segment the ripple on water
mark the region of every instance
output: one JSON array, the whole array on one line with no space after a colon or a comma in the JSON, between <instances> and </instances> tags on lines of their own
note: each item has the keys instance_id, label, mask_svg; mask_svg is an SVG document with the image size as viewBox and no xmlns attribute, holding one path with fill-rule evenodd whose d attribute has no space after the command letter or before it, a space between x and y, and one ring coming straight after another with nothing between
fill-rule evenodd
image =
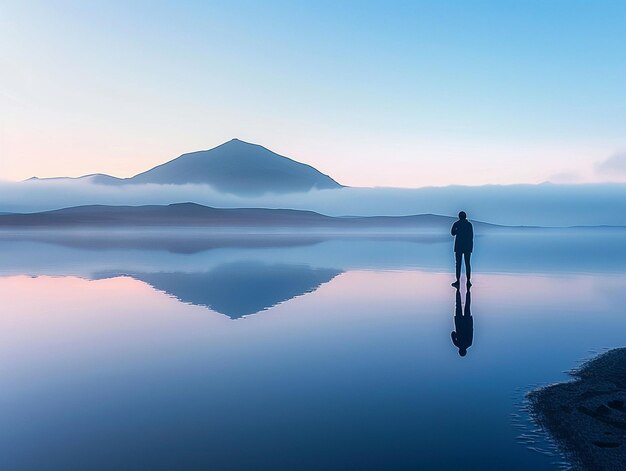
<instances>
[{"instance_id":1,"label":"ripple on water","mask_svg":"<svg viewBox=\"0 0 626 471\"><path fill-rule=\"evenodd\" d=\"M514 394L515 406L516 412L510 413L510 421L517 434L516 439L518 444L533 452L538 453L551 458L551 464L561 471L573 471L573 467L567 460L567 458L555 442L550 436L532 416L530 412L530 404L526 396L526 392L542 386L534 383L527 388L516 388Z\"/></svg>"}]
</instances>

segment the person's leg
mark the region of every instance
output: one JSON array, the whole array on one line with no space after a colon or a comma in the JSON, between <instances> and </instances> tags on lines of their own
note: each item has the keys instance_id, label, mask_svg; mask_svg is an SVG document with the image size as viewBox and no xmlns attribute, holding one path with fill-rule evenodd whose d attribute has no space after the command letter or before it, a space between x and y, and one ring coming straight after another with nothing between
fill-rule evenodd
<instances>
[{"instance_id":1,"label":"person's leg","mask_svg":"<svg viewBox=\"0 0 626 471\"><path fill-rule=\"evenodd\" d=\"M462 256L462 252L455 252L456 266L456 279L457 283L460 279L461 271Z\"/></svg>"},{"instance_id":2,"label":"person's leg","mask_svg":"<svg viewBox=\"0 0 626 471\"><path fill-rule=\"evenodd\" d=\"M471 264L470 266L471 252L470 254L469 252L464 254L465 263L466 275L467 280L469 283L471 276Z\"/></svg>"}]
</instances>

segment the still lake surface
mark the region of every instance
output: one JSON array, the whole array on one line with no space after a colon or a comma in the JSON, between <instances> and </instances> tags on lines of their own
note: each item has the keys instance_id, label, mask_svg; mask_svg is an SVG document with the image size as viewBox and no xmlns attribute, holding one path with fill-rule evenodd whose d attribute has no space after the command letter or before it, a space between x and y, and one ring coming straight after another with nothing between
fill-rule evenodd
<instances>
[{"instance_id":1,"label":"still lake surface","mask_svg":"<svg viewBox=\"0 0 626 471\"><path fill-rule=\"evenodd\" d=\"M438 234L396 237L272 236L140 233L4 233L0 235L0 385L0 468L12 470L131 469L352 469L559 470L561 458L528 419L523 407L524 394L537 386L566 380L565 371L598 352L625 344L626 230L608 228L500 233L477 238L471 303L473 342L464 358L452 342L456 297L451 285L453 265L450 237Z\"/></svg>"}]
</instances>

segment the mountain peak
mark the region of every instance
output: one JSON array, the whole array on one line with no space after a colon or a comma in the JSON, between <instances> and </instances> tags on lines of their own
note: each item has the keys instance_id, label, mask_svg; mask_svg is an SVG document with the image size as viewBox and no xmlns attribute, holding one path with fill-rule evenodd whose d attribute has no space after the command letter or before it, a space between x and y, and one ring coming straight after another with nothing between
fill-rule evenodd
<instances>
[{"instance_id":1,"label":"mountain peak","mask_svg":"<svg viewBox=\"0 0 626 471\"><path fill-rule=\"evenodd\" d=\"M229 146L246 146L263 147L259 145L242 140L237 138L233 138L216 147L208 150L212 150L220 147Z\"/></svg>"},{"instance_id":2,"label":"mountain peak","mask_svg":"<svg viewBox=\"0 0 626 471\"><path fill-rule=\"evenodd\" d=\"M222 144L208 150L204 151L198 151L201 152L208 152L218 148L226 147L237 148L247 148L245 147L267 149L261 145L242 140L238 138L233 138L227 141Z\"/></svg>"}]
</instances>

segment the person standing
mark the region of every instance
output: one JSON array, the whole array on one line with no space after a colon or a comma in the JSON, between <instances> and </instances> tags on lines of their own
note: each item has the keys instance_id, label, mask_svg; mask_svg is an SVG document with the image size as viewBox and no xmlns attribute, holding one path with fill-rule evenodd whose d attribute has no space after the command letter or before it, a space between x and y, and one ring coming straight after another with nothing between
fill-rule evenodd
<instances>
[{"instance_id":1,"label":"person standing","mask_svg":"<svg viewBox=\"0 0 626 471\"><path fill-rule=\"evenodd\" d=\"M461 265L463 258L465 262L465 269L467 281L467 288L471 287L471 268L470 261L473 250L473 226L467 219L467 214L462 210L458 215L459 219L452 225L451 231L451 235L455 237L454 249L456 264L456 281L451 285L458 289L460 285Z\"/></svg>"}]
</instances>

